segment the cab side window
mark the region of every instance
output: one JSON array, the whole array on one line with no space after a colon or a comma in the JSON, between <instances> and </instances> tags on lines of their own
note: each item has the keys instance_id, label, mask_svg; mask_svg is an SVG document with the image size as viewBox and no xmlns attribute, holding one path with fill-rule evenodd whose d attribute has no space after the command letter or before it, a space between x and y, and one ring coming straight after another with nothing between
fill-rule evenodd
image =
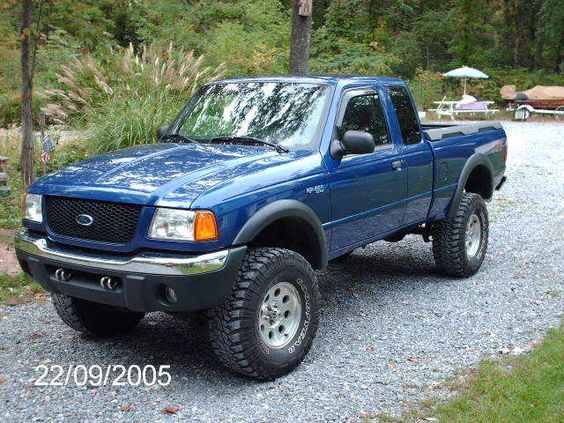
<instances>
[{"instance_id":1,"label":"cab side window","mask_svg":"<svg viewBox=\"0 0 564 423\"><path fill-rule=\"evenodd\" d=\"M408 95L406 88L401 86L389 87L389 92L399 123L404 144L415 144L421 141L421 135L417 117Z\"/></svg>"},{"instance_id":2,"label":"cab side window","mask_svg":"<svg viewBox=\"0 0 564 423\"><path fill-rule=\"evenodd\" d=\"M391 140L388 134L384 113L379 99L377 94L367 94L353 97L348 101L341 125L338 129L339 137L349 130L356 130L368 132L373 136L376 147L391 144Z\"/></svg>"}]
</instances>

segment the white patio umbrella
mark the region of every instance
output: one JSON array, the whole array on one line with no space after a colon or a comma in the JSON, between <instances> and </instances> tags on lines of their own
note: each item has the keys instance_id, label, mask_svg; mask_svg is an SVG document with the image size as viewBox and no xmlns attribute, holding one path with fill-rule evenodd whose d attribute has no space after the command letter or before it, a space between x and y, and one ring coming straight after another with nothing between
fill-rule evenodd
<instances>
[{"instance_id":1,"label":"white patio umbrella","mask_svg":"<svg viewBox=\"0 0 564 423\"><path fill-rule=\"evenodd\" d=\"M443 76L455 78L462 78L464 82L464 94L466 94L466 82L467 78L489 79L489 76L479 70L470 67L464 66L463 67L452 70L443 74Z\"/></svg>"}]
</instances>

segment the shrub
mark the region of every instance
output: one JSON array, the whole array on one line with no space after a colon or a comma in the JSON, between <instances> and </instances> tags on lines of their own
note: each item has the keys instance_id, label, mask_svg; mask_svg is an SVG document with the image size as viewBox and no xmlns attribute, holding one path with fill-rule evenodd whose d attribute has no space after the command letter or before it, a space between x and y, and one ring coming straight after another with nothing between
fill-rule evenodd
<instances>
[{"instance_id":1,"label":"shrub","mask_svg":"<svg viewBox=\"0 0 564 423\"><path fill-rule=\"evenodd\" d=\"M86 56L67 67L58 76L59 87L46 92L53 100L45 109L53 120L60 122L84 123L86 127L86 134L89 145L96 153L147 142L153 139L157 127L171 120L180 107L195 91L203 83L222 76L224 69L222 65L214 68L203 66L204 57L195 55L193 51L187 51L173 48L171 43L166 49L153 44L142 48L141 52L137 54L131 45L128 49L115 48L113 57L106 63L91 56Z\"/></svg>"},{"instance_id":2,"label":"shrub","mask_svg":"<svg viewBox=\"0 0 564 423\"><path fill-rule=\"evenodd\" d=\"M418 108L418 109L423 110L433 106L433 101L441 100L448 93L445 90L445 78L440 73L419 69L417 69L415 77L407 83L411 90Z\"/></svg>"},{"instance_id":3,"label":"shrub","mask_svg":"<svg viewBox=\"0 0 564 423\"><path fill-rule=\"evenodd\" d=\"M84 140L74 140L61 146L56 146L56 147L51 154L50 159L47 164L47 172L53 172L57 170L88 158L89 155Z\"/></svg>"},{"instance_id":4,"label":"shrub","mask_svg":"<svg viewBox=\"0 0 564 423\"><path fill-rule=\"evenodd\" d=\"M98 108L110 99L114 92L110 84L116 85L118 81L114 70L107 64L102 63L94 57L86 55L80 59L75 59L71 66L61 65L62 72L56 75L57 83L60 88L49 89L44 92L52 101L43 108L50 120L56 123L64 123L73 118L83 119L87 108Z\"/></svg>"},{"instance_id":5,"label":"shrub","mask_svg":"<svg viewBox=\"0 0 564 423\"><path fill-rule=\"evenodd\" d=\"M17 91L12 91L0 95L0 127L7 127L14 124L19 124L21 121L21 92ZM43 103L43 99L37 96L33 96L32 101L32 115L34 119L37 119L40 110Z\"/></svg>"},{"instance_id":6,"label":"shrub","mask_svg":"<svg viewBox=\"0 0 564 423\"><path fill-rule=\"evenodd\" d=\"M490 76L490 80L495 82L500 88L504 85L516 85L517 90L521 91L529 89L537 85L564 85L564 73L558 73L549 72L541 70L534 71L524 68L498 68L486 68L484 71Z\"/></svg>"},{"instance_id":7,"label":"shrub","mask_svg":"<svg viewBox=\"0 0 564 423\"><path fill-rule=\"evenodd\" d=\"M129 98L115 99L102 108L97 110L90 118L86 136L89 141L90 148L95 153L100 153L139 144L149 143L155 140L156 128L171 122L187 98L179 95L170 95L154 93L144 96L133 96Z\"/></svg>"}]
</instances>

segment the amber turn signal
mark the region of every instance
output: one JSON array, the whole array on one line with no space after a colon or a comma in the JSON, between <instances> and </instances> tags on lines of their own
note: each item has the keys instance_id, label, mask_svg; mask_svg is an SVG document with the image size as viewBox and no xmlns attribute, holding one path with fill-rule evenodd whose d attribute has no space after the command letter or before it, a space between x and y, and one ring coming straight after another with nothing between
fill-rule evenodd
<instances>
[{"instance_id":1,"label":"amber turn signal","mask_svg":"<svg viewBox=\"0 0 564 423\"><path fill-rule=\"evenodd\" d=\"M211 241L219 239L219 235L217 223L214 213L210 211L196 211L194 229L194 237L195 241Z\"/></svg>"}]
</instances>

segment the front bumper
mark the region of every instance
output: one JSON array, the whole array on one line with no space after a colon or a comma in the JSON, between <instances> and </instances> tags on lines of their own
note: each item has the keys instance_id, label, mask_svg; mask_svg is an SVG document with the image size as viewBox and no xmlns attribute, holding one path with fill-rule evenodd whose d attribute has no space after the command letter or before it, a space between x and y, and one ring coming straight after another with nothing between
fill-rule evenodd
<instances>
[{"instance_id":1,"label":"front bumper","mask_svg":"<svg viewBox=\"0 0 564 423\"><path fill-rule=\"evenodd\" d=\"M146 252L133 256L128 256L88 251L56 245L43 237L24 230L16 236L15 245L16 253L22 269L28 273L48 291L59 294L64 294L100 303L122 307L137 311L187 311L203 309L220 305L229 293L246 250L244 246L196 256L190 256L158 252ZM166 299L165 292L166 288L174 289L177 301L172 303ZM102 278L112 281L113 289L103 282Z\"/></svg>"}]
</instances>

